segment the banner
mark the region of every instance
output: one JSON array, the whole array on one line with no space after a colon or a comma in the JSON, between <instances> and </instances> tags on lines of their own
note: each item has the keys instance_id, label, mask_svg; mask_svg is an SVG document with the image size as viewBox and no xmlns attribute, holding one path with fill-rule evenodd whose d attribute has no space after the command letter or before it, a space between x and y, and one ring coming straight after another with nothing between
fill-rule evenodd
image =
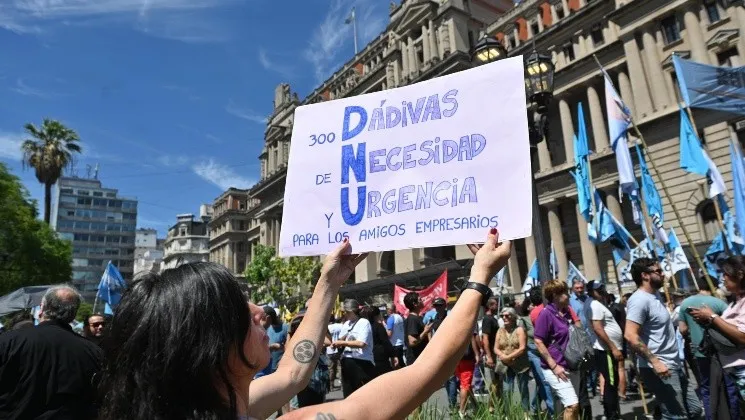
<instances>
[{"instance_id":1,"label":"banner","mask_svg":"<svg viewBox=\"0 0 745 420\"><path fill-rule=\"evenodd\" d=\"M409 311L404 304L404 298L408 293L413 292L418 293L423 303L423 307L420 311L420 315L422 316L432 308L432 303L436 298L440 297L447 300L447 290L448 286L447 281L447 270L445 270L432 285L422 290L412 290L406 289L397 285L394 285L394 303L399 314L401 314L404 318L408 316Z\"/></svg>"},{"instance_id":2,"label":"banner","mask_svg":"<svg viewBox=\"0 0 745 420\"><path fill-rule=\"evenodd\" d=\"M307 256L327 254L347 237L355 253L483 242L489 228L499 227L501 239L515 239L531 236L532 223L532 179L522 57L513 57L483 66L400 88L304 106L296 108L285 189L279 251L281 256Z\"/></svg>"},{"instance_id":3,"label":"banner","mask_svg":"<svg viewBox=\"0 0 745 420\"><path fill-rule=\"evenodd\" d=\"M713 66L682 59L674 54L673 62L684 101L691 107L714 109L738 114L745 115L745 67L734 68Z\"/></svg>"}]
</instances>

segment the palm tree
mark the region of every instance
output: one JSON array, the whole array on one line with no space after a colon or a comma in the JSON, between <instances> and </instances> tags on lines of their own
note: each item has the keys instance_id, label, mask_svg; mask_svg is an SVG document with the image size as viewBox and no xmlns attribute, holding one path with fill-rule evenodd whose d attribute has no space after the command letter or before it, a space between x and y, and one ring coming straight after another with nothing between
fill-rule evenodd
<instances>
[{"instance_id":1,"label":"palm tree","mask_svg":"<svg viewBox=\"0 0 745 420\"><path fill-rule=\"evenodd\" d=\"M72 164L74 160L73 153L81 153L82 149L78 143L80 140L78 134L58 121L44 118L41 128L29 123L24 126L25 130L32 138L25 140L21 146L23 153L23 168L30 167L34 169L37 180L45 186L44 207L44 221L49 225L51 209L51 188L61 176L64 168Z\"/></svg>"}]
</instances>

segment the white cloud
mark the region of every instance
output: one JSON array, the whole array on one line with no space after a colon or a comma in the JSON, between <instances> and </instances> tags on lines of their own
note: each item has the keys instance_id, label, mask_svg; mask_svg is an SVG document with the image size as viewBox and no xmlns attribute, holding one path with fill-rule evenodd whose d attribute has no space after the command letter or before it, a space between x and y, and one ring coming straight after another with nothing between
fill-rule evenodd
<instances>
[{"instance_id":1,"label":"white cloud","mask_svg":"<svg viewBox=\"0 0 745 420\"><path fill-rule=\"evenodd\" d=\"M310 42L304 53L306 60L313 65L317 81L322 81L329 77L331 72L345 61L351 59L354 53L352 25L344 23L350 15L353 6L355 10L358 36L358 45L360 49L381 32L385 26L388 18L388 10L381 2L374 0L356 0L352 1L340 0L332 0L331 5L324 19L314 32Z\"/></svg>"},{"instance_id":2,"label":"white cloud","mask_svg":"<svg viewBox=\"0 0 745 420\"><path fill-rule=\"evenodd\" d=\"M223 190L225 190L231 187L238 188L248 188L255 183L253 180L245 177L237 173L234 168L217 162L213 159L200 162L192 166L193 172L203 179L217 186Z\"/></svg>"},{"instance_id":3,"label":"white cloud","mask_svg":"<svg viewBox=\"0 0 745 420\"><path fill-rule=\"evenodd\" d=\"M259 124L266 124L268 120L267 116L263 116L248 108L244 108L240 107L230 100L226 106L225 111L232 115L245 120L253 122Z\"/></svg>"},{"instance_id":4,"label":"white cloud","mask_svg":"<svg viewBox=\"0 0 745 420\"><path fill-rule=\"evenodd\" d=\"M210 19L201 12L226 6L236 3L241 0L0 0L0 28L21 34L26 33L39 33L45 24L58 23L66 25L84 24L89 25L98 21L101 24L110 24L113 17L118 21L131 24L135 29L156 37L192 43L218 42L223 41L229 37L225 26Z\"/></svg>"},{"instance_id":5,"label":"white cloud","mask_svg":"<svg viewBox=\"0 0 745 420\"><path fill-rule=\"evenodd\" d=\"M20 148L24 140L23 135L4 132L0 131L0 159L4 159L20 161L24 157Z\"/></svg>"},{"instance_id":6,"label":"white cloud","mask_svg":"<svg viewBox=\"0 0 745 420\"><path fill-rule=\"evenodd\" d=\"M51 92L47 92L41 89L30 86L21 78L17 78L15 86L14 86L9 89L21 95L28 96L32 96L40 98L48 99L53 97L57 95Z\"/></svg>"},{"instance_id":7,"label":"white cloud","mask_svg":"<svg viewBox=\"0 0 745 420\"><path fill-rule=\"evenodd\" d=\"M189 164L189 157L182 155L163 155L158 157L158 161L161 165L169 167L179 166L183 166Z\"/></svg>"},{"instance_id":8,"label":"white cloud","mask_svg":"<svg viewBox=\"0 0 745 420\"><path fill-rule=\"evenodd\" d=\"M258 58L259 62L266 70L274 72L279 74L284 77L288 79L292 79L294 75L291 67L287 65L279 64L269 57L267 51L262 48L259 49Z\"/></svg>"}]
</instances>

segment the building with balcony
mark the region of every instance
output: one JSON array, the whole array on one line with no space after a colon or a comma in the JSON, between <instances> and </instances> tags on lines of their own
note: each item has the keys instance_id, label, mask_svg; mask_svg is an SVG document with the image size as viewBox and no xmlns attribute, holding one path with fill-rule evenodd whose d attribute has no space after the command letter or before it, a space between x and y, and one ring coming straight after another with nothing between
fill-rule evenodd
<instances>
[{"instance_id":1,"label":"building with balcony","mask_svg":"<svg viewBox=\"0 0 745 420\"><path fill-rule=\"evenodd\" d=\"M169 228L164 244L163 251L163 260L161 266L161 271L167 269L174 268L184 263L209 261L209 231L208 224L211 217L210 213L204 210L210 207L202 206L200 218L196 220L194 214L185 214L177 215L177 220L176 224Z\"/></svg>"},{"instance_id":2,"label":"building with balcony","mask_svg":"<svg viewBox=\"0 0 745 420\"><path fill-rule=\"evenodd\" d=\"M209 231L209 261L218 263L226 267L236 276L242 276L247 265L250 253L248 237L248 232L250 227L249 206L257 201L249 198L248 190L234 188L230 188L215 199L212 205L212 218L208 225Z\"/></svg>"},{"instance_id":3,"label":"building with balcony","mask_svg":"<svg viewBox=\"0 0 745 420\"><path fill-rule=\"evenodd\" d=\"M72 282L81 292L86 299L92 300L95 294L106 265L110 260L117 267L127 282L133 278L137 211L137 199L119 196L118 190L104 187L100 180L69 177L61 177L55 186L52 205L52 228L56 230L61 238L71 241L73 249L73 275Z\"/></svg>"},{"instance_id":4,"label":"building with balcony","mask_svg":"<svg viewBox=\"0 0 745 420\"><path fill-rule=\"evenodd\" d=\"M569 260L578 266L589 279L604 279L614 284L617 274L609 245L596 246L588 240L586 224L578 212L575 182L569 172L574 166L573 136L578 127L577 110L580 101L584 107L590 145L593 180L609 209L638 240L643 237L641 228L634 223L629 201L623 202L618 194L618 177L615 157L608 138L604 81L596 60L606 69L622 98L631 110L637 125L650 148L646 151L658 168L658 172L647 162L663 200L666 226L674 228L680 241L686 246L692 265L690 247L695 245L701 255L719 229L711 200L707 199L708 184L704 178L681 170L679 166L679 105L681 99L672 62L673 54L702 63L721 66L740 66L745 58L745 44L740 31L745 31L745 9L741 2L724 2L705 0L595 0L529 1L522 2L490 25L485 32L503 42L510 55L526 55L536 48L550 53L556 66L554 97L549 113L550 135L534 150L533 164L544 224L544 236L554 242L560 273L566 273ZM732 177L728 148L730 139L744 140L745 121L723 113L697 109L692 111L699 134L730 189ZM531 237L517 243L517 252L510 261L510 272L520 272L520 277L512 282L517 288L535 254L535 245ZM692 244L682 235L681 222L690 234ZM632 131L629 143L641 143ZM671 201L681 215L678 221ZM662 181L669 189L664 191Z\"/></svg>"},{"instance_id":5,"label":"building with balcony","mask_svg":"<svg viewBox=\"0 0 745 420\"><path fill-rule=\"evenodd\" d=\"M470 52L483 28L513 6L512 0L458 0L438 1L406 0L390 6L390 22L385 30L302 101L291 90L288 84L280 84L275 91L274 108L267 124L264 147L260 156L261 166L260 181L249 190L249 195L256 202L250 206L249 215L254 224L250 229L250 240L276 248L279 240L285 180L295 108L301 105L385 90L456 72L471 67ZM370 255L355 271L355 281L362 282L402 272L407 272L462 257L470 257L470 252L464 247L459 251L453 246L445 247L384 252Z\"/></svg>"},{"instance_id":6,"label":"building with balcony","mask_svg":"<svg viewBox=\"0 0 745 420\"><path fill-rule=\"evenodd\" d=\"M134 272L135 275L141 272L159 272L160 266L163 256L163 242L157 238L157 230L146 228L137 228L135 235L135 249Z\"/></svg>"}]
</instances>

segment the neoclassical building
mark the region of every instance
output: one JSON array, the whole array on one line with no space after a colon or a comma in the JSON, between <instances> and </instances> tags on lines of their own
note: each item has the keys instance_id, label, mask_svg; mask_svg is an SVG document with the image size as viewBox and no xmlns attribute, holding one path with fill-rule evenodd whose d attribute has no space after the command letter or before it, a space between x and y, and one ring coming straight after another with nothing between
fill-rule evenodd
<instances>
[{"instance_id":1,"label":"neoclassical building","mask_svg":"<svg viewBox=\"0 0 745 420\"><path fill-rule=\"evenodd\" d=\"M285 178L294 111L297 106L397 87L470 68L472 49L484 33L502 41L511 55L529 54L534 48L550 53L556 65L554 99L549 110L550 133L546 141L539 144L532 155L545 236L554 243L561 275L565 275L570 260L590 279L615 280L617 276L609 245L596 246L587 239L586 223L578 223L575 183L569 172L574 167L573 134L578 129L577 105L583 103L590 142L593 179L609 208L639 240L642 230L633 223L630 205L619 198L615 159L608 140L603 79L595 58L608 70L623 99L631 109L660 173L653 172L665 206L666 226L675 228L681 242L687 245L669 200L673 200L695 245L703 251L718 229L704 178L681 171L678 160L679 100L671 58L673 53L704 63L735 66L745 63L745 44L738 33L745 28L745 9L740 1L722 7L723 2L704 0L600 0L524 1L514 6L512 1L462 0L407 0L391 8L390 23L386 30L301 102L286 83L276 88L273 111L265 132L265 145L261 155L261 180L247 192L253 201L247 211L255 222L248 232L249 247L259 243L271 246L278 245ZM471 253L463 246L377 252L356 269L355 281L359 283L417 270L448 261L464 261ZM715 112L694 110L695 123L711 155L731 189L728 143L731 136L745 138L745 122L734 116ZM517 241L509 266L509 284L518 291L535 255L535 243L532 237ZM664 179L671 196L664 194L658 175Z\"/></svg>"}]
</instances>

